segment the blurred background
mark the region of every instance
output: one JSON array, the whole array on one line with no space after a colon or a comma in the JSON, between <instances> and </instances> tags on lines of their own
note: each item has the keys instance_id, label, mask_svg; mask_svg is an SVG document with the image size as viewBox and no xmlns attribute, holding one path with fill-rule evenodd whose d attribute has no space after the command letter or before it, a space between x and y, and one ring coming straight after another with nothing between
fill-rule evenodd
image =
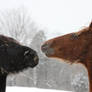
<instances>
[{"instance_id":1,"label":"blurred background","mask_svg":"<svg viewBox=\"0 0 92 92\"><path fill-rule=\"evenodd\" d=\"M91 13L92 5L91 6L92 1L90 0L64 0L4 0L0 0L0 34L1 34L12 37L17 40L22 44L30 47L38 52L40 59L40 63L36 68L32 69L28 69L28 70L15 75L10 75L8 78L7 85L12 86L34 87L53 89L64 90L67 90L77 92L88 92L88 81L87 72L83 65L70 65L56 59L50 59L45 56L41 51L40 48L44 41L54 37L63 35L69 33L78 31L83 28L89 25L92 19L92 11Z\"/></svg>"}]
</instances>

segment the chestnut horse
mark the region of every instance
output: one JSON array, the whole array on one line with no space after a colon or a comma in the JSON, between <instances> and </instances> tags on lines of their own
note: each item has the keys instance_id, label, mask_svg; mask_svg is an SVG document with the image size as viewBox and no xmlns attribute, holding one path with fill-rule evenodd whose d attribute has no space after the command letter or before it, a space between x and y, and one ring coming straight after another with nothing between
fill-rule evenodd
<instances>
[{"instance_id":1,"label":"chestnut horse","mask_svg":"<svg viewBox=\"0 0 92 92\"><path fill-rule=\"evenodd\" d=\"M85 66L88 72L89 82L89 89L90 87L89 91L92 92L92 22L89 26L83 29L78 32L68 34L58 37L52 39L47 41L43 44L41 48L44 53L45 53L47 57L54 58L56 58L64 60L64 62L67 62L72 64L73 63L80 63Z\"/></svg>"}]
</instances>

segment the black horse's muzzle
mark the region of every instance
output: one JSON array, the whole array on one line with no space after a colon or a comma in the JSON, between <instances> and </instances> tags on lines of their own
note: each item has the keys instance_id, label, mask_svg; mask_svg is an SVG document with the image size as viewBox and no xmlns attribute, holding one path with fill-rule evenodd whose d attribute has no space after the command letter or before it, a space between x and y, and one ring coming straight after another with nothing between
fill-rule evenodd
<instances>
[{"instance_id":1,"label":"black horse's muzzle","mask_svg":"<svg viewBox=\"0 0 92 92\"><path fill-rule=\"evenodd\" d=\"M25 51L24 55L25 57L25 59L28 63L31 68L34 68L37 64L38 66L39 60L39 56L38 58L37 52L31 49L32 50L28 49L30 50Z\"/></svg>"}]
</instances>

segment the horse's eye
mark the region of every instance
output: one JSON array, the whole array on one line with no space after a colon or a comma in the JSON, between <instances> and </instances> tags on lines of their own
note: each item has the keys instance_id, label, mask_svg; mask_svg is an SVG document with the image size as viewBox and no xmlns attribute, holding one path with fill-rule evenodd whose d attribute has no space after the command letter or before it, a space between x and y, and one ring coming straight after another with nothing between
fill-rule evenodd
<instances>
[{"instance_id":1,"label":"horse's eye","mask_svg":"<svg viewBox=\"0 0 92 92\"><path fill-rule=\"evenodd\" d=\"M78 35L76 33L72 33L71 36L71 40L77 40L78 39Z\"/></svg>"},{"instance_id":2,"label":"horse's eye","mask_svg":"<svg viewBox=\"0 0 92 92\"><path fill-rule=\"evenodd\" d=\"M76 33L72 33L71 36L72 41L73 40L77 40L78 39L78 35Z\"/></svg>"}]
</instances>

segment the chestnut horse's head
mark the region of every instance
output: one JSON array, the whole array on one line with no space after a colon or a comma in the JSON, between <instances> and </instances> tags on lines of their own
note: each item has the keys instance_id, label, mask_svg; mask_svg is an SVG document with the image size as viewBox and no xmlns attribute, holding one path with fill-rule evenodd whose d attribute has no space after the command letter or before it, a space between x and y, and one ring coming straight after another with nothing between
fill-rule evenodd
<instances>
[{"instance_id":1,"label":"chestnut horse's head","mask_svg":"<svg viewBox=\"0 0 92 92\"><path fill-rule=\"evenodd\" d=\"M85 63L84 60L86 57L85 57L88 52L88 49L89 45L92 45L92 24L91 22L90 26L83 29L78 32L68 34L58 37L52 39L47 41L43 44L41 48L42 50L46 55L47 56L53 58L57 58L65 60L70 62L71 63L77 62L81 63Z\"/></svg>"}]
</instances>

